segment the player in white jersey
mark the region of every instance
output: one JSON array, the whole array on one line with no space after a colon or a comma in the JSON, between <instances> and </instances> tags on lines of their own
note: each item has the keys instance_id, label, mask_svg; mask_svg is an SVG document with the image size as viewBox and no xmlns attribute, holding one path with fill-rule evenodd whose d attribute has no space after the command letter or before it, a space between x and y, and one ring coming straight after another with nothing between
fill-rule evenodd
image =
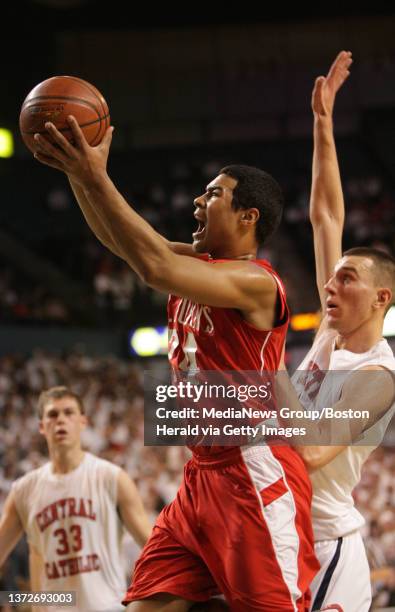
<instances>
[{"instance_id":1,"label":"player in white jersey","mask_svg":"<svg viewBox=\"0 0 395 612\"><path fill-rule=\"evenodd\" d=\"M324 317L312 347L292 379L304 407L332 407L337 410L366 408L368 416L352 421L343 421L334 444L325 446L302 446L296 447L310 470L313 489L312 512L316 554L322 568L312 582L312 610L336 610L340 612L366 612L370 609L371 597L369 568L360 532L364 519L354 506L352 491L360 479L362 464L378 442L393 414L394 382L395 360L391 349L382 336L384 315L393 301L395 278L395 261L389 256L373 249L356 248L342 254L341 248L344 217L344 204L333 133L332 114L336 93L348 76L352 53L343 51L339 54L326 77L319 77L316 81L312 99L314 118L314 143L313 172L310 217L313 228L317 281ZM347 445L347 437L355 445Z\"/></svg>"},{"instance_id":2,"label":"player in white jersey","mask_svg":"<svg viewBox=\"0 0 395 612\"><path fill-rule=\"evenodd\" d=\"M0 523L0 568L25 530L28 539L30 556L31 589L35 591L76 591L77 607L67 608L81 612L114 612L124 609L121 603L125 590L125 578L121 556L121 538L124 525L140 546L144 545L151 531L140 497L134 484L124 470L81 449L81 434L87 423L81 398L65 387L54 387L40 395L38 404L40 433L46 438L50 461L40 468L34 470L15 482L5 503ZM54 612L65 607L52 606L39 608Z\"/></svg>"}]
</instances>

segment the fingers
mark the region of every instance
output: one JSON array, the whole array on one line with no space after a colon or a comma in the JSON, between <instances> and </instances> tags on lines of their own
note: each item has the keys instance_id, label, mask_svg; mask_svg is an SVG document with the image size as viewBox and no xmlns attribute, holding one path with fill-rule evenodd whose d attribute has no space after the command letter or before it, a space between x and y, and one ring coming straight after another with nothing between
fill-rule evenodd
<instances>
[{"instance_id":1,"label":"fingers","mask_svg":"<svg viewBox=\"0 0 395 612\"><path fill-rule=\"evenodd\" d=\"M110 126L106 131L101 143L102 144L106 147L109 148L111 144L112 140L113 133L114 131L114 127L112 126Z\"/></svg>"},{"instance_id":2,"label":"fingers","mask_svg":"<svg viewBox=\"0 0 395 612\"><path fill-rule=\"evenodd\" d=\"M67 117L67 121L69 125L72 132L74 141L76 144L77 148L82 149L86 148L89 145L77 121L74 116L71 115Z\"/></svg>"},{"instance_id":3,"label":"fingers","mask_svg":"<svg viewBox=\"0 0 395 612\"><path fill-rule=\"evenodd\" d=\"M66 162L68 155L60 148L51 143L46 137L40 134L36 133L34 136L36 150L43 155L48 157L53 158L61 162Z\"/></svg>"},{"instance_id":4,"label":"fingers","mask_svg":"<svg viewBox=\"0 0 395 612\"><path fill-rule=\"evenodd\" d=\"M350 74L349 69L353 61L352 57L352 53L348 51L340 52L331 66L326 79L330 82L334 82L337 81L342 83Z\"/></svg>"},{"instance_id":5,"label":"fingers","mask_svg":"<svg viewBox=\"0 0 395 612\"><path fill-rule=\"evenodd\" d=\"M55 126L52 122L45 123L45 127L52 139L60 149L62 149L70 158L74 158L75 154L74 148L72 145Z\"/></svg>"}]
</instances>

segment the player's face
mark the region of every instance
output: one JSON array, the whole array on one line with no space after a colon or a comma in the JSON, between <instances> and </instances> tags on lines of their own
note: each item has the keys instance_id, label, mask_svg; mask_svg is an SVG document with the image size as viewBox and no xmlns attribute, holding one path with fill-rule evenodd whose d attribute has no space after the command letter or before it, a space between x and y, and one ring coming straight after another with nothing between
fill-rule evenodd
<instances>
[{"instance_id":1,"label":"player's face","mask_svg":"<svg viewBox=\"0 0 395 612\"><path fill-rule=\"evenodd\" d=\"M374 276L373 263L370 258L359 256L345 256L336 264L334 272L325 287L327 293L326 310L329 326L343 334L348 334L358 329L365 323L370 320L374 312L378 297L378 289L375 283Z\"/></svg>"},{"instance_id":2,"label":"player's face","mask_svg":"<svg viewBox=\"0 0 395 612\"><path fill-rule=\"evenodd\" d=\"M207 187L205 193L194 200L194 204L196 208L194 215L198 223L198 229L193 234L193 247L196 252L203 253L210 253L213 257L227 256L232 248L236 236L240 217L243 211L235 211L232 206L233 191L237 184L236 180L224 174L219 174Z\"/></svg>"},{"instance_id":3,"label":"player's face","mask_svg":"<svg viewBox=\"0 0 395 612\"><path fill-rule=\"evenodd\" d=\"M81 433L86 425L86 417L81 414L79 406L76 400L71 397L63 397L65 398L54 399L50 400L45 406L42 420L40 422L40 431L46 439L49 446L53 448L64 448L79 447Z\"/></svg>"}]
</instances>

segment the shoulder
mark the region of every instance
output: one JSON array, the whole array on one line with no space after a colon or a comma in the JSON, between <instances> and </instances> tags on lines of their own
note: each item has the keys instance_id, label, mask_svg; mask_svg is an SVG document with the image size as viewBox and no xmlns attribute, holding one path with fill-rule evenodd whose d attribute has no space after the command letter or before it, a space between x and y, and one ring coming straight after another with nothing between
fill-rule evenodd
<instances>
[{"instance_id":1,"label":"shoulder","mask_svg":"<svg viewBox=\"0 0 395 612\"><path fill-rule=\"evenodd\" d=\"M251 287L261 286L266 288L271 288L273 292L277 290L279 278L277 274L272 270L270 265L263 260L211 260L212 265L220 266L226 268L229 272L233 272L234 276L247 283L251 283Z\"/></svg>"},{"instance_id":2,"label":"shoulder","mask_svg":"<svg viewBox=\"0 0 395 612\"><path fill-rule=\"evenodd\" d=\"M106 477L112 478L116 478L121 470L121 468L115 464L107 460L87 452L86 455L86 469L91 470L95 470L99 473Z\"/></svg>"},{"instance_id":3,"label":"shoulder","mask_svg":"<svg viewBox=\"0 0 395 612\"><path fill-rule=\"evenodd\" d=\"M46 462L44 465L31 471L17 479L12 485L13 489L17 492L33 488L45 478L48 476L50 464Z\"/></svg>"},{"instance_id":4,"label":"shoulder","mask_svg":"<svg viewBox=\"0 0 395 612\"><path fill-rule=\"evenodd\" d=\"M112 503L116 503L118 489L119 477L122 471L122 469L117 465L107 460L88 453L86 467L89 476L89 472L94 473L94 477L95 479L97 492L104 496L103 499L110 499Z\"/></svg>"},{"instance_id":5,"label":"shoulder","mask_svg":"<svg viewBox=\"0 0 395 612\"><path fill-rule=\"evenodd\" d=\"M387 368L388 370L395 371L395 357L393 351L386 339L382 339L374 348L373 355L377 355L378 360L378 364L382 366L383 368Z\"/></svg>"},{"instance_id":6,"label":"shoulder","mask_svg":"<svg viewBox=\"0 0 395 612\"><path fill-rule=\"evenodd\" d=\"M41 488L42 484L47 477L49 470L50 464L46 463L41 467L35 469L14 481L11 489L17 509L21 511L23 506L26 506L32 498L37 490L37 488Z\"/></svg>"},{"instance_id":7,"label":"shoulder","mask_svg":"<svg viewBox=\"0 0 395 612\"><path fill-rule=\"evenodd\" d=\"M327 327L325 319L324 319L321 324L319 329L315 336L312 346L309 349L302 361L298 367L298 370L310 369L312 363L316 365L319 369L324 370L328 369L331 356L334 349L334 343L337 333L336 331Z\"/></svg>"}]
</instances>

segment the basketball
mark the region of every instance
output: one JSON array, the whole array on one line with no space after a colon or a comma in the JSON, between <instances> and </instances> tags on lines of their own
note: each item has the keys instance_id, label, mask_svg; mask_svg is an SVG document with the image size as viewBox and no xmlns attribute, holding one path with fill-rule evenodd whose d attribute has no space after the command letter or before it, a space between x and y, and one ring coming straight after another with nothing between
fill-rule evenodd
<instances>
[{"instance_id":1,"label":"basketball","mask_svg":"<svg viewBox=\"0 0 395 612\"><path fill-rule=\"evenodd\" d=\"M90 145L94 146L100 143L110 122L110 118L108 106L104 98L97 88L82 79L70 76L55 76L40 83L29 93L22 105L19 121L20 130L22 138L27 147L34 153L37 149L33 134L38 133L45 134L48 138L48 133L44 126L46 122L51 121L68 141L72 141L72 133L66 118L72 114L76 119Z\"/></svg>"}]
</instances>

